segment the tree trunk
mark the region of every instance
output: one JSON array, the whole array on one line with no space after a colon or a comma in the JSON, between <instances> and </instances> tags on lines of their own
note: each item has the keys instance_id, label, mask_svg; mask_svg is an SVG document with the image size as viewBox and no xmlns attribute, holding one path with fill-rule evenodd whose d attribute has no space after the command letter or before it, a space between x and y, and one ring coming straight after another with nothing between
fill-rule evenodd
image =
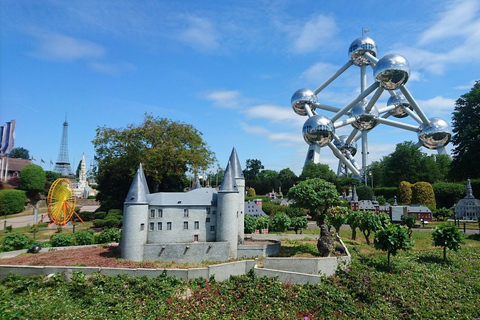
<instances>
[{"instance_id":1,"label":"tree trunk","mask_svg":"<svg viewBox=\"0 0 480 320\"><path fill-rule=\"evenodd\" d=\"M352 228L352 240L356 240L356 228Z\"/></svg>"},{"instance_id":2,"label":"tree trunk","mask_svg":"<svg viewBox=\"0 0 480 320\"><path fill-rule=\"evenodd\" d=\"M390 252L388 252L387 255L387 267L390 268Z\"/></svg>"},{"instance_id":3,"label":"tree trunk","mask_svg":"<svg viewBox=\"0 0 480 320\"><path fill-rule=\"evenodd\" d=\"M444 247L443 250L443 256L444 264L446 261L446 249L448 248Z\"/></svg>"},{"instance_id":4,"label":"tree trunk","mask_svg":"<svg viewBox=\"0 0 480 320\"><path fill-rule=\"evenodd\" d=\"M333 239L324 220L323 219L318 221L318 222L320 229L320 236L317 242L317 246L320 256L324 257L328 257L329 255L333 250Z\"/></svg>"}]
</instances>

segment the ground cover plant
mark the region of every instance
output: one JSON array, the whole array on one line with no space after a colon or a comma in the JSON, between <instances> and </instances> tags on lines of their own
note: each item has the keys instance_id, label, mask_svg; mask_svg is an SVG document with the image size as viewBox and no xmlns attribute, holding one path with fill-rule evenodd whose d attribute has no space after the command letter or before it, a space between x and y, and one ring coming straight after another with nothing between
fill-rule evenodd
<instances>
[{"instance_id":1,"label":"ground cover plant","mask_svg":"<svg viewBox=\"0 0 480 320\"><path fill-rule=\"evenodd\" d=\"M119 319L303 319L344 318L367 319L382 319L386 317L402 319L477 319L480 315L480 270L480 249L476 240L467 240L466 245L457 252L452 252L447 263L442 263L442 251L438 249L430 250L399 252L388 270L385 255L377 255L372 247L356 241L349 241L353 254L353 262L348 268L334 276L325 279L319 285L301 285L283 284L272 278L258 278L252 273L221 282L210 279L198 279L187 282L163 275L152 279L146 277L132 278L125 276L108 277L97 274L88 277L80 273L74 273L69 282L61 275L26 278L12 275L0 282L0 313L6 319L80 319L114 318Z\"/></svg>"}]
</instances>

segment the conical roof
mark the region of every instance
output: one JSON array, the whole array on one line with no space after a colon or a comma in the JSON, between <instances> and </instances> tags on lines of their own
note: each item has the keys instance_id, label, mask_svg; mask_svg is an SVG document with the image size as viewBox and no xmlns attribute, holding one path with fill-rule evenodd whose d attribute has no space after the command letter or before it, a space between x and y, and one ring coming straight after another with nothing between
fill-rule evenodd
<instances>
[{"instance_id":1,"label":"conical roof","mask_svg":"<svg viewBox=\"0 0 480 320\"><path fill-rule=\"evenodd\" d=\"M465 198L469 198L473 199L476 197L474 197L471 185L471 183L470 179L467 179L466 195Z\"/></svg>"},{"instance_id":2,"label":"conical roof","mask_svg":"<svg viewBox=\"0 0 480 320\"><path fill-rule=\"evenodd\" d=\"M243 171L242 170L235 147L234 147L230 156L229 162L231 165L233 169L234 178L237 179L244 179Z\"/></svg>"},{"instance_id":3,"label":"conical roof","mask_svg":"<svg viewBox=\"0 0 480 320\"><path fill-rule=\"evenodd\" d=\"M126 203L147 203L147 195L150 194L143 169L141 163L135 175L131 185L129 191L125 200Z\"/></svg>"},{"instance_id":4,"label":"conical roof","mask_svg":"<svg viewBox=\"0 0 480 320\"><path fill-rule=\"evenodd\" d=\"M230 162L229 162L225 171L222 182L219 188L219 192L238 192L238 189L236 185L234 175L234 171Z\"/></svg>"},{"instance_id":5,"label":"conical roof","mask_svg":"<svg viewBox=\"0 0 480 320\"><path fill-rule=\"evenodd\" d=\"M358 202L358 197L356 189L356 187L354 184L353 188L353 192L352 201L357 202Z\"/></svg>"}]
</instances>

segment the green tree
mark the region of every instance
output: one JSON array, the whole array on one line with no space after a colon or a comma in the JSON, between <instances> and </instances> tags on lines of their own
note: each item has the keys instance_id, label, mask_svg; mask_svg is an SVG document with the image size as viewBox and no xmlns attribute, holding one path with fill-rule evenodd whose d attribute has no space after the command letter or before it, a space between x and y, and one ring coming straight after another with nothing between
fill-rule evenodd
<instances>
[{"instance_id":1,"label":"green tree","mask_svg":"<svg viewBox=\"0 0 480 320\"><path fill-rule=\"evenodd\" d=\"M290 229L294 230L297 235L298 233L298 231L304 229L306 229L308 226L308 221L306 217L300 217L296 216L298 217L293 217L291 218Z\"/></svg>"},{"instance_id":2,"label":"green tree","mask_svg":"<svg viewBox=\"0 0 480 320\"><path fill-rule=\"evenodd\" d=\"M420 181L420 174L423 170L423 155L416 145L416 144L410 141L408 141L397 144L394 152L382 159L385 167L384 176L385 186L397 186L402 181L406 181L415 182Z\"/></svg>"},{"instance_id":3,"label":"green tree","mask_svg":"<svg viewBox=\"0 0 480 320\"><path fill-rule=\"evenodd\" d=\"M8 155L9 158L16 158L29 160L30 158L29 151L26 149L22 147L17 147L19 148L13 148L9 154Z\"/></svg>"},{"instance_id":4,"label":"green tree","mask_svg":"<svg viewBox=\"0 0 480 320\"><path fill-rule=\"evenodd\" d=\"M298 182L298 178L294 172L289 168L286 168L281 170L278 174L278 179L280 180L281 184L282 191L284 194L288 194L289 189Z\"/></svg>"},{"instance_id":5,"label":"green tree","mask_svg":"<svg viewBox=\"0 0 480 320\"><path fill-rule=\"evenodd\" d=\"M49 171L45 171L46 181L51 184L52 183L56 180L60 178L61 176L60 174L55 172Z\"/></svg>"},{"instance_id":6,"label":"green tree","mask_svg":"<svg viewBox=\"0 0 480 320\"><path fill-rule=\"evenodd\" d=\"M299 178L299 180L303 181L309 179L320 178L327 181L332 183L337 184L337 177L335 173L331 170L329 166L325 164L311 162L305 165Z\"/></svg>"},{"instance_id":7,"label":"green tree","mask_svg":"<svg viewBox=\"0 0 480 320\"><path fill-rule=\"evenodd\" d=\"M387 252L387 266L390 267L390 257L391 255L395 256L399 250L408 250L412 245L409 235L407 235L407 229L401 225L395 224L390 224L384 229L377 231L375 235L375 241L374 245L375 249L382 250Z\"/></svg>"},{"instance_id":8,"label":"green tree","mask_svg":"<svg viewBox=\"0 0 480 320\"><path fill-rule=\"evenodd\" d=\"M359 200L372 200L372 198L374 194L373 190L371 187L361 184L356 187L357 195Z\"/></svg>"},{"instance_id":9,"label":"green tree","mask_svg":"<svg viewBox=\"0 0 480 320\"><path fill-rule=\"evenodd\" d=\"M244 176L245 180L255 180L260 172L260 171L264 169L264 167L259 159L247 159L245 168L243 171Z\"/></svg>"},{"instance_id":10,"label":"green tree","mask_svg":"<svg viewBox=\"0 0 480 320\"><path fill-rule=\"evenodd\" d=\"M19 185L20 189L26 191L28 197L31 203L34 207L35 214L38 214L38 203L41 197L40 192L44 191L45 186L46 182L46 177L45 172L42 167L34 164L31 164L26 166L21 170L20 174Z\"/></svg>"},{"instance_id":11,"label":"green tree","mask_svg":"<svg viewBox=\"0 0 480 320\"><path fill-rule=\"evenodd\" d=\"M356 229L359 227L360 223L360 218L362 214L362 212L360 211L348 210L346 218L346 223L351 227L352 231L352 240L356 240Z\"/></svg>"},{"instance_id":12,"label":"green tree","mask_svg":"<svg viewBox=\"0 0 480 320\"><path fill-rule=\"evenodd\" d=\"M333 249L333 240L326 224L329 214L329 210L328 209L340 203L339 195L334 184L328 182L320 178L315 178L299 182L297 185L291 188L288 194L288 198L295 200L295 205L307 209L312 217L316 220L318 225L320 228L320 236L317 243L320 256L328 256Z\"/></svg>"},{"instance_id":13,"label":"green tree","mask_svg":"<svg viewBox=\"0 0 480 320\"><path fill-rule=\"evenodd\" d=\"M441 209L437 209L433 210L433 217L438 221L444 221L452 216L452 212L450 209L446 208L439 208Z\"/></svg>"},{"instance_id":14,"label":"green tree","mask_svg":"<svg viewBox=\"0 0 480 320\"><path fill-rule=\"evenodd\" d=\"M291 224L291 220L286 213L282 212L277 212L273 217L271 223L271 227L273 231L281 232L285 232L290 226Z\"/></svg>"},{"instance_id":15,"label":"green tree","mask_svg":"<svg viewBox=\"0 0 480 320\"><path fill-rule=\"evenodd\" d=\"M270 224L270 221L268 217L266 216L260 216L256 218L256 225L257 229L262 230L260 229L265 229L269 228Z\"/></svg>"},{"instance_id":16,"label":"green tree","mask_svg":"<svg viewBox=\"0 0 480 320\"><path fill-rule=\"evenodd\" d=\"M456 181L470 179L480 178L480 166L478 166L478 156L480 152L480 80L476 82L470 91L462 96L456 101L452 119L452 130L454 134L452 138L452 142L454 146L453 152L453 159L451 164L450 177Z\"/></svg>"},{"instance_id":17,"label":"green tree","mask_svg":"<svg viewBox=\"0 0 480 320\"><path fill-rule=\"evenodd\" d=\"M376 214L372 211L365 211L361 213L359 221L359 227L360 231L364 234L365 238L367 244L370 245L370 238L371 233L375 233L376 232L382 228L382 224L379 215Z\"/></svg>"},{"instance_id":18,"label":"green tree","mask_svg":"<svg viewBox=\"0 0 480 320\"><path fill-rule=\"evenodd\" d=\"M341 226L345 223L346 223L348 210L346 207L340 206L335 206L330 208L329 209L329 217L328 221L329 225L333 226L335 230L337 236L339 235Z\"/></svg>"},{"instance_id":19,"label":"green tree","mask_svg":"<svg viewBox=\"0 0 480 320\"><path fill-rule=\"evenodd\" d=\"M401 223L407 227L408 231L408 237L411 238L412 234L412 229L416 223L417 217L415 214L407 215L408 214L403 214L401 217Z\"/></svg>"},{"instance_id":20,"label":"green tree","mask_svg":"<svg viewBox=\"0 0 480 320\"><path fill-rule=\"evenodd\" d=\"M250 234L254 233L257 228L256 224L256 220L258 220L253 216L249 214L246 214L244 218L244 229L245 233L250 233Z\"/></svg>"},{"instance_id":21,"label":"green tree","mask_svg":"<svg viewBox=\"0 0 480 320\"><path fill-rule=\"evenodd\" d=\"M142 164L149 187L152 192L165 191L181 191L189 184L186 175L187 170L198 173L207 169L214 161L214 155L203 140L200 132L191 125L173 121L163 118L155 118L150 115L145 115L143 123L138 126L130 125L126 128L116 129L104 127L97 128L95 137L93 141L98 165L96 169L96 175L99 193L97 198L101 203L103 208L122 208L124 200L134 175L140 163Z\"/></svg>"},{"instance_id":22,"label":"green tree","mask_svg":"<svg viewBox=\"0 0 480 320\"><path fill-rule=\"evenodd\" d=\"M433 241L434 246L438 246L443 247L443 259L446 263L446 250L447 248L451 250L458 251L460 245L464 243L462 234L461 234L456 226L449 223L444 223L436 227L431 236Z\"/></svg>"}]
</instances>

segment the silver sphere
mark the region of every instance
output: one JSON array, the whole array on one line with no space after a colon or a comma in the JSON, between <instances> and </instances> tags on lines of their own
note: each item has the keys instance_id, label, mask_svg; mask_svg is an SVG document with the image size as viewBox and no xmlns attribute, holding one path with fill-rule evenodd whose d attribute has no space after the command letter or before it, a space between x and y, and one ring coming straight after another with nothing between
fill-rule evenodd
<instances>
[{"instance_id":1,"label":"silver sphere","mask_svg":"<svg viewBox=\"0 0 480 320\"><path fill-rule=\"evenodd\" d=\"M317 144L321 147L325 146L327 143L332 141L335 130L332 121L324 116L320 115L316 115L308 118L305 122L302 129L304 140L310 145Z\"/></svg>"},{"instance_id":2,"label":"silver sphere","mask_svg":"<svg viewBox=\"0 0 480 320\"><path fill-rule=\"evenodd\" d=\"M429 119L431 123L428 125L422 124L419 129L418 137L420 141L422 141L424 146L429 149L437 149L438 147L442 147L448 144L450 140L452 135L452 131L448 123L444 120L440 118L434 117Z\"/></svg>"},{"instance_id":3,"label":"silver sphere","mask_svg":"<svg viewBox=\"0 0 480 320\"><path fill-rule=\"evenodd\" d=\"M372 62L363 56L366 51L376 58L377 54L377 46L373 39L366 37L359 37L353 41L349 48L349 57L356 66L368 65Z\"/></svg>"},{"instance_id":4,"label":"silver sphere","mask_svg":"<svg viewBox=\"0 0 480 320\"><path fill-rule=\"evenodd\" d=\"M355 122L352 123L352 126L357 129L362 131L366 131L371 129L375 127L378 123L377 118L378 120L379 112L375 106L368 112L366 111L367 101L363 100L353 107L350 112L349 115L355 118Z\"/></svg>"},{"instance_id":5,"label":"silver sphere","mask_svg":"<svg viewBox=\"0 0 480 320\"><path fill-rule=\"evenodd\" d=\"M387 103L387 107L394 106L396 107L390 111L390 114L394 117L399 118L403 118L408 116L408 113L404 110L407 108L411 109L409 110L414 110L406 98L400 93L396 93L396 96L392 96L388 99Z\"/></svg>"},{"instance_id":6,"label":"silver sphere","mask_svg":"<svg viewBox=\"0 0 480 320\"><path fill-rule=\"evenodd\" d=\"M374 69L374 77L377 82L379 82L382 87L388 90L394 90L405 84L408 80L410 72L410 66L408 61L404 57L397 54L388 54L379 60L376 65Z\"/></svg>"},{"instance_id":7,"label":"silver sphere","mask_svg":"<svg viewBox=\"0 0 480 320\"><path fill-rule=\"evenodd\" d=\"M301 116L306 116L307 114L305 110L305 106L306 106L313 110L315 109L315 104L317 103L317 99L315 94L309 89L298 89L293 95L291 99L291 103L292 107L295 112L296 113Z\"/></svg>"},{"instance_id":8,"label":"silver sphere","mask_svg":"<svg viewBox=\"0 0 480 320\"><path fill-rule=\"evenodd\" d=\"M336 147L340 150L342 154L346 156L346 155L347 150L354 157L357 151L357 144L356 142L352 140L352 142L348 143L346 142L348 138L348 135L341 135L343 136L339 136L339 141L335 140L333 142Z\"/></svg>"}]
</instances>

